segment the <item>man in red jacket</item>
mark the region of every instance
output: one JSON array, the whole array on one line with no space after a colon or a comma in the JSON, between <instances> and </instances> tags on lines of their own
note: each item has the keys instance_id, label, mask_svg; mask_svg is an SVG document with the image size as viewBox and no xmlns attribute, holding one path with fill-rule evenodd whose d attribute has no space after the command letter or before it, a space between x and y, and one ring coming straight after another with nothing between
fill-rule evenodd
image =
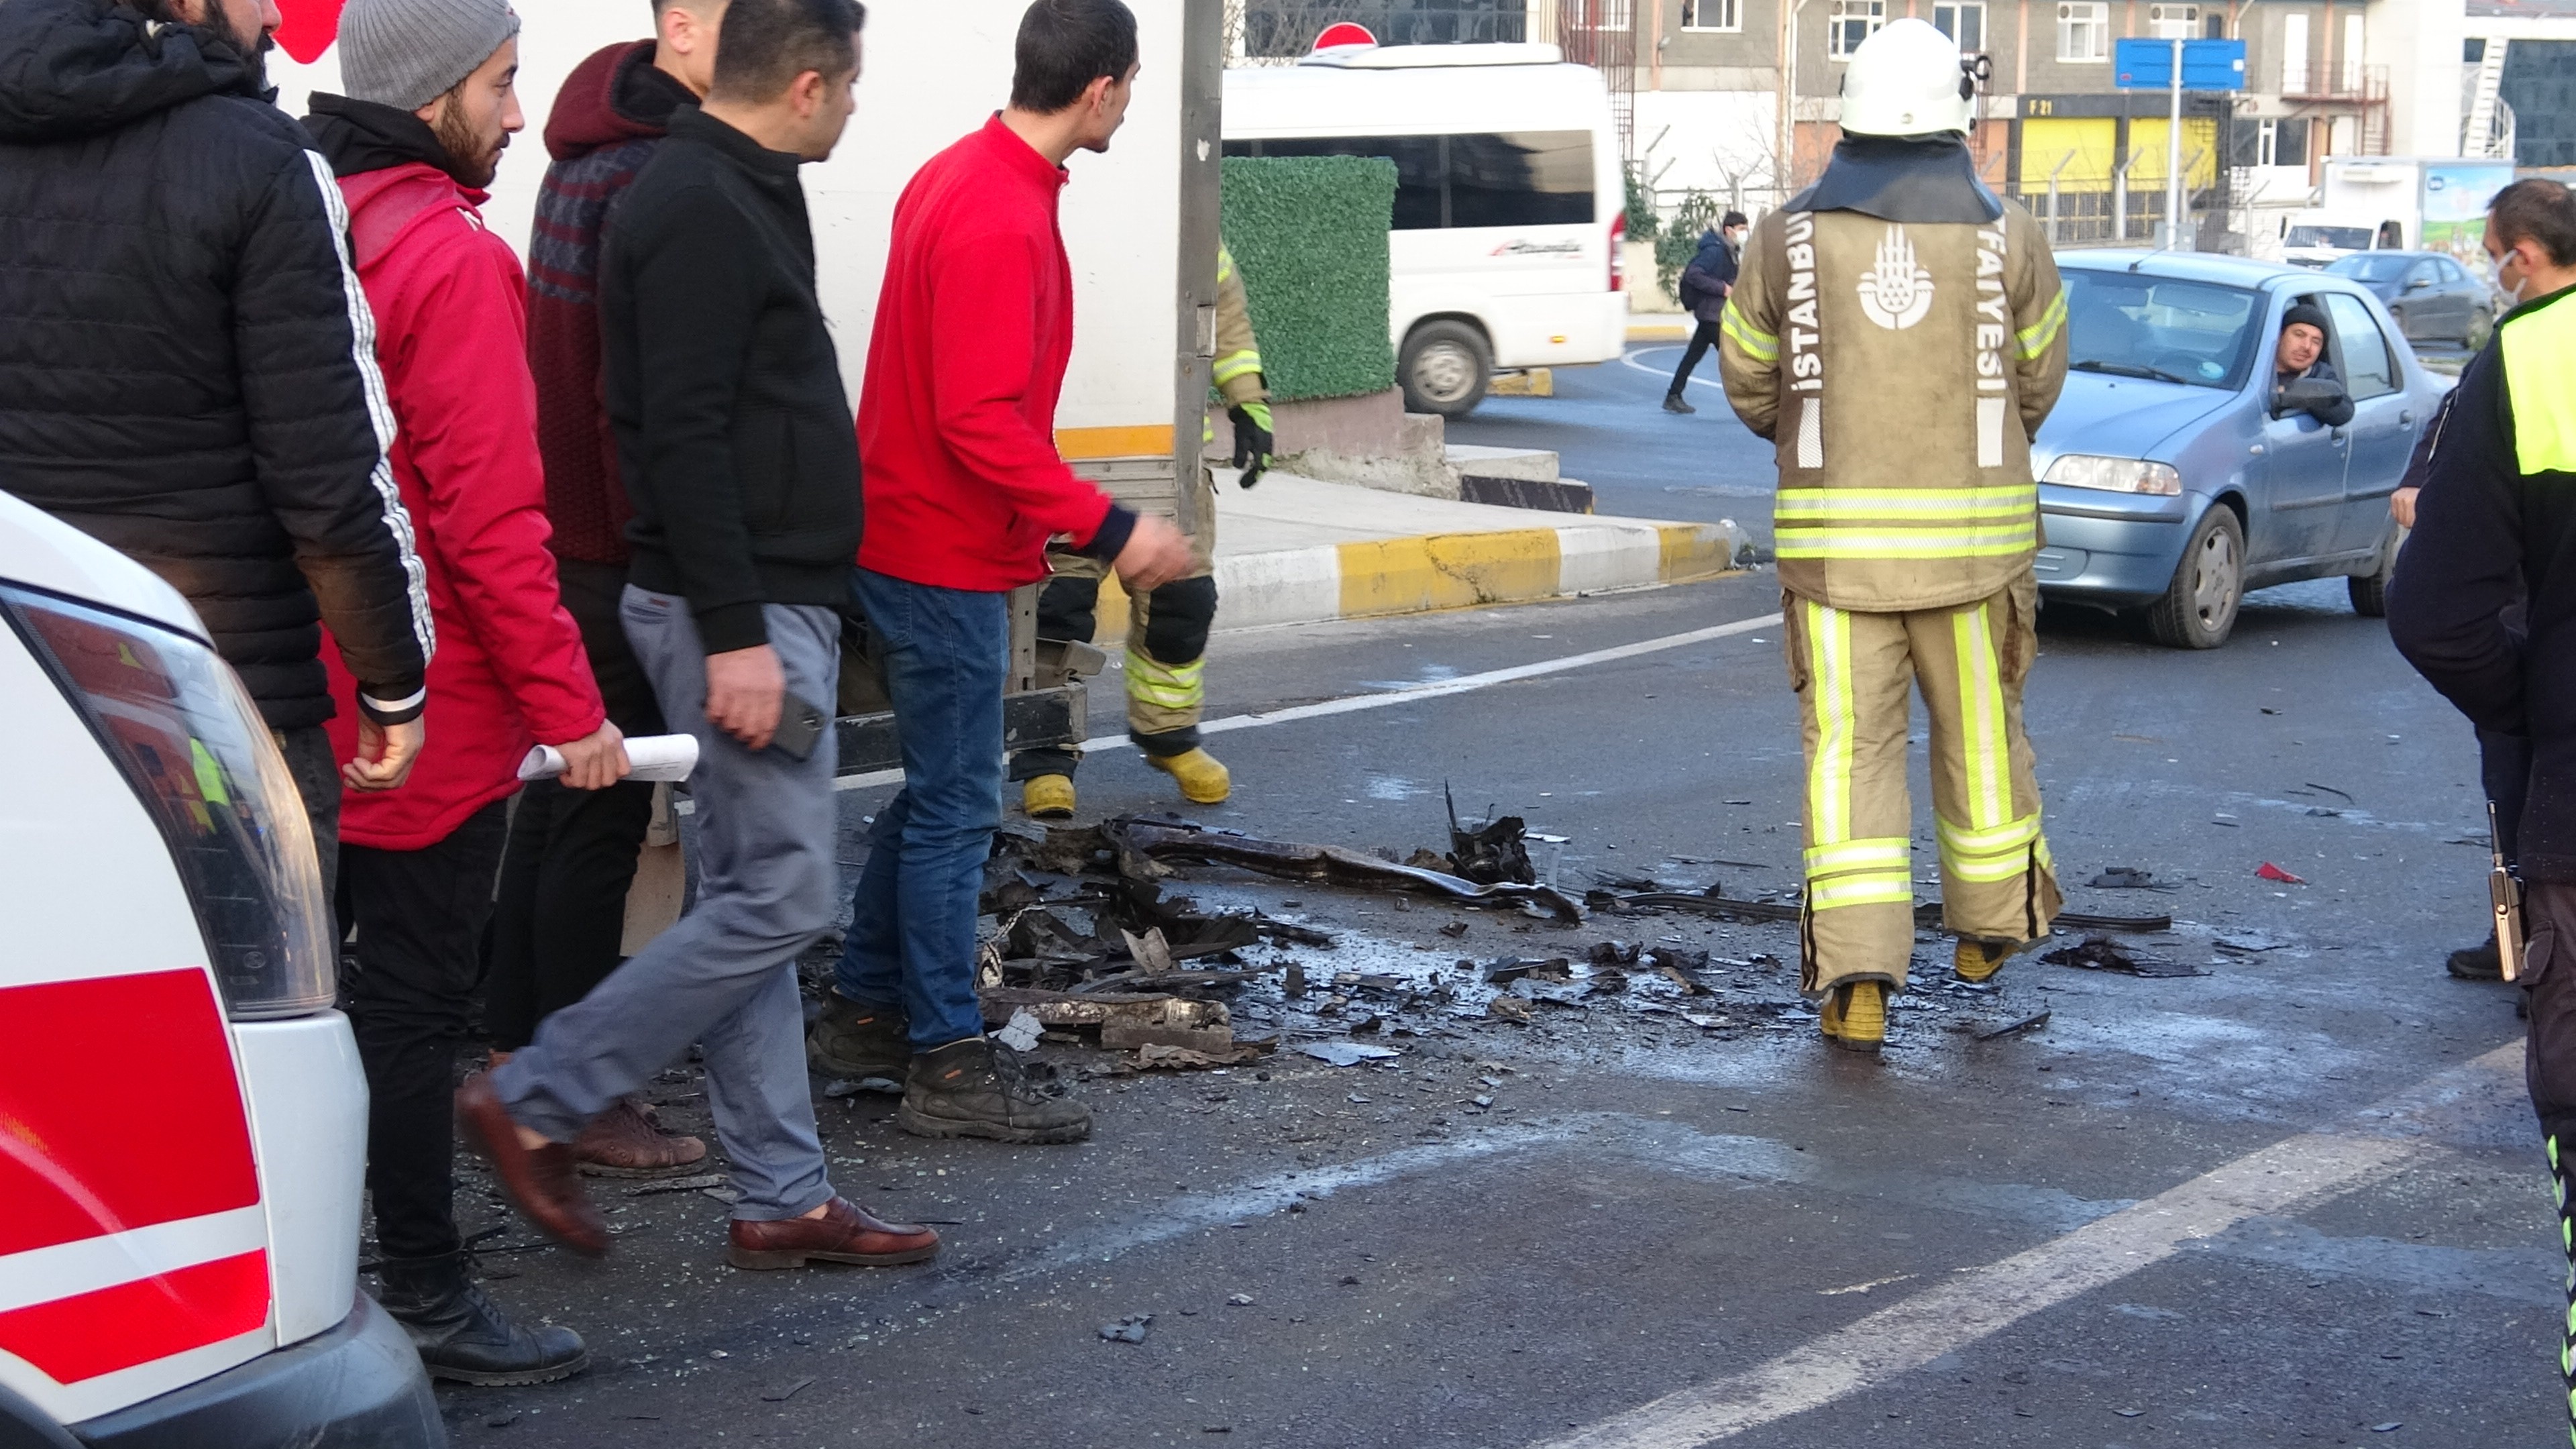
<instances>
[{"instance_id":1,"label":"man in red jacket","mask_svg":"<svg viewBox=\"0 0 2576 1449\"><path fill-rule=\"evenodd\" d=\"M477 209L520 116L513 93L518 20L504 0L352 0L340 19L344 96L316 94L308 123L346 198L352 256L376 322L373 341L397 433L390 463L415 527L433 616L447 638L431 667L428 745L404 790L349 796L343 805L340 917L354 932L354 960L343 989L371 1091L368 1168L387 1309L408 1327L432 1375L475 1384L530 1383L566 1376L587 1362L581 1339L561 1328L513 1325L469 1279L453 1214L452 1057L466 1030L516 767L537 740L565 756L567 785L598 790L628 773L619 730L607 721L576 624L561 606L544 513L533 384L525 359L523 279L511 249L486 229ZM345 712L333 733L355 733Z\"/></svg>"},{"instance_id":2,"label":"man in red jacket","mask_svg":"<svg viewBox=\"0 0 2576 1449\"><path fill-rule=\"evenodd\" d=\"M609 719L630 737L667 731L652 686L618 619L631 554L624 529L632 514L602 398L599 275L607 216L663 141L675 110L702 100L712 86L718 38L728 0L655 0L656 37L602 47L573 71L548 114L544 138L551 160L541 189L529 252L528 356L536 381L538 444L544 460L546 505L564 604L578 623ZM627 898L652 819L656 786L637 781L588 792L541 780L528 787L512 816L492 922L485 1020L496 1065L533 1040L539 1021L586 996L622 962ZM707 1152L701 1139L661 1131L643 1102L630 1096L590 1121L571 1149L584 1169L626 1177L695 1171Z\"/></svg>"},{"instance_id":3,"label":"man in red jacket","mask_svg":"<svg viewBox=\"0 0 2576 1449\"><path fill-rule=\"evenodd\" d=\"M854 595L882 643L906 785L877 815L834 992L808 1038L809 1059L835 1073L908 1081L897 1123L915 1134L1025 1142L1074 1142L1089 1134L1089 1109L1028 1086L1012 1048L986 1037L974 985L978 892L1000 810L1009 590L1047 578L1046 540L1064 534L1076 552L1110 561L1135 596L1189 572L1190 543L1169 521L1130 513L1070 470L1054 449L1054 413L1072 343L1072 277L1056 220L1065 162L1076 150L1105 151L1124 118L1138 57L1135 17L1120 0L1035 0L1019 26L1010 107L924 165L899 198L857 421L866 522L854 576Z\"/></svg>"}]
</instances>

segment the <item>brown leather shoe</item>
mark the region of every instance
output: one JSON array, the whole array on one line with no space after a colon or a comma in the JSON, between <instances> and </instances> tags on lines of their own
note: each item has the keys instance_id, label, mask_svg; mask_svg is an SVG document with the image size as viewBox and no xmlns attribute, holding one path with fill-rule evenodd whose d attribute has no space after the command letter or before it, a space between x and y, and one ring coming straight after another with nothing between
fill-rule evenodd
<instances>
[{"instance_id":1,"label":"brown leather shoe","mask_svg":"<svg viewBox=\"0 0 2576 1449\"><path fill-rule=\"evenodd\" d=\"M587 1198L574 1166L570 1147L552 1142L533 1150L520 1144L516 1124L497 1097L486 1073L475 1073L456 1091L455 1120L460 1141L493 1165L497 1181L519 1212L543 1233L583 1256L605 1255L610 1241L601 1216Z\"/></svg>"},{"instance_id":2,"label":"brown leather shoe","mask_svg":"<svg viewBox=\"0 0 2576 1449\"><path fill-rule=\"evenodd\" d=\"M659 1127L649 1107L630 1097L621 1099L587 1125L570 1149L578 1171L592 1175L622 1178L652 1178L679 1175L699 1166L706 1157L706 1144L698 1138L666 1132Z\"/></svg>"},{"instance_id":3,"label":"brown leather shoe","mask_svg":"<svg viewBox=\"0 0 2576 1449\"><path fill-rule=\"evenodd\" d=\"M738 1269L777 1269L801 1267L812 1261L886 1267L923 1261L935 1256L941 1243L936 1232L924 1225L884 1223L847 1199L835 1197L821 1218L766 1221L735 1220L731 1223L728 1262Z\"/></svg>"}]
</instances>

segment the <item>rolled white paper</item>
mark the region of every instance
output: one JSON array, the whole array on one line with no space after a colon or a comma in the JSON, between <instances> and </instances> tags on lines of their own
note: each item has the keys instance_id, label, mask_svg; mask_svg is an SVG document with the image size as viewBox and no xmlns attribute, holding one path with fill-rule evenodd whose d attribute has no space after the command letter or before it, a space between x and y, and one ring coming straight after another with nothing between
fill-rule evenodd
<instances>
[{"instance_id":1,"label":"rolled white paper","mask_svg":"<svg viewBox=\"0 0 2576 1449\"><path fill-rule=\"evenodd\" d=\"M684 782L698 761L698 745L695 737L684 733L628 738L623 742L631 767L628 780L655 782ZM554 747L540 744L532 748L519 767L518 778L524 781L558 777L567 766L561 753Z\"/></svg>"}]
</instances>

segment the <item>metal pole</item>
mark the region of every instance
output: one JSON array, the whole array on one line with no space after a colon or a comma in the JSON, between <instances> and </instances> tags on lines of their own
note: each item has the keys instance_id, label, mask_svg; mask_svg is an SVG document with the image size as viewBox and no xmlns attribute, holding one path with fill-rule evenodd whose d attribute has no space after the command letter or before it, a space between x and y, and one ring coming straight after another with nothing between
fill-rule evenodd
<instances>
[{"instance_id":1,"label":"metal pole","mask_svg":"<svg viewBox=\"0 0 2576 1449\"><path fill-rule=\"evenodd\" d=\"M2183 180L2181 172L2180 122L2182 113L2183 69L2183 40L2177 36L2172 42L2172 66L2168 147L2168 179L2167 246L2178 250L2182 248L2180 227L2183 207Z\"/></svg>"}]
</instances>

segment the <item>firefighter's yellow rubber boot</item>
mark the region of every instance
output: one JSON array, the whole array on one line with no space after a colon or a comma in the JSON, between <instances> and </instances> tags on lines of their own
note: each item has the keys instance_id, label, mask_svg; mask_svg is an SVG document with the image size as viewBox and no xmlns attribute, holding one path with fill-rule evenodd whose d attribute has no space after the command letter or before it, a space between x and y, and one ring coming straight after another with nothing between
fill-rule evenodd
<instances>
[{"instance_id":1,"label":"firefighter's yellow rubber boot","mask_svg":"<svg viewBox=\"0 0 2576 1449\"><path fill-rule=\"evenodd\" d=\"M1963 936L1956 940L1954 954L1954 975L1960 981L1971 984L1982 984L1996 976L2007 959L2021 948L2012 944L1988 941Z\"/></svg>"},{"instance_id":2,"label":"firefighter's yellow rubber boot","mask_svg":"<svg viewBox=\"0 0 2576 1449\"><path fill-rule=\"evenodd\" d=\"M1072 777L1062 774L1045 774L1033 777L1024 783L1023 800L1025 813L1032 819L1058 821L1071 819L1076 803L1076 792Z\"/></svg>"},{"instance_id":3,"label":"firefighter's yellow rubber boot","mask_svg":"<svg viewBox=\"0 0 2576 1449\"><path fill-rule=\"evenodd\" d=\"M1842 1049L1875 1053L1883 1047L1886 1031L1886 984L1878 980L1845 982L1830 991L1820 1010L1820 1032L1829 1043Z\"/></svg>"},{"instance_id":4,"label":"firefighter's yellow rubber boot","mask_svg":"<svg viewBox=\"0 0 2576 1449\"><path fill-rule=\"evenodd\" d=\"M1147 764L1173 776L1179 784L1184 798L1195 804L1215 804L1224 802L1230 796L1230 773L1225 766L1202 748L1195 748L1174 756L1147 755Z\"/></svg>"}]
</instances>

